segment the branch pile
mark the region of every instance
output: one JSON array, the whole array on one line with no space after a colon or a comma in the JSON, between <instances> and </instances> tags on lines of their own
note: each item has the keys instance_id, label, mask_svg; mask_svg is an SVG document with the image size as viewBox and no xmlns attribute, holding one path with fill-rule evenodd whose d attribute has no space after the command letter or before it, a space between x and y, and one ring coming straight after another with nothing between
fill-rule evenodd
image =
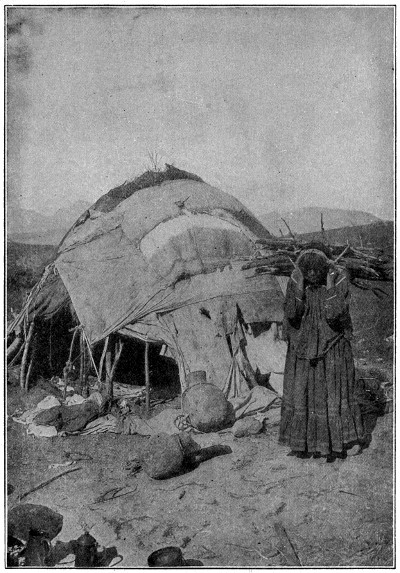
<instances>
[{"instance_id":1,"label":"branch pile","mask_svg":"<svg viewBox=\"0 0 400 573\"><path fill-rule=\"evenodd\" d=\"M393 281L393 258L379 249L361 247L355 248L348 245L328 245L332 253L332 261L337 266L347 270L351 283L364 290L372 287L363 281ZM242 266L242 270L254 269L255 274L268 274L284 276L290 276L295 266L295 262L302 251L314 247L315 243L302 242L293 237L289 238L284 237L280 238L262 239L257 240L258 250L255 256Z\"/></svg>"}]
</instances>

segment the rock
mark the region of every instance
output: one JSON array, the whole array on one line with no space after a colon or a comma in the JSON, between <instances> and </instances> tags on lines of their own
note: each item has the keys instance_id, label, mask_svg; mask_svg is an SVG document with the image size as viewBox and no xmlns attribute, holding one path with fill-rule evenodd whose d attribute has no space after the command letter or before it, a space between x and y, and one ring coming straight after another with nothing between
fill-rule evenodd
<instances>
[{"instance_id":1,"label":"rock","mask_svg":"<svg viewBox=\"0 0 400 573\"><path fill-rule=\"evenodd\" d=\"M20 504L10 509L8 513L8 534L22 541L28 541L30 529L44 533L45 537L51 540L58 535L62 528L63 522L63 516L47 507L34 504Z\"/></svg>"},{"instance_id":2,"label":"rock","mask_svg":"<svg viewBox=\"0 0 400 573\"><path fill-rule=\"evenodd\" d=\"M242 419L237 420L231 430L234 436L239 438L253 435L257 434L261 432L263 428L263 423L253 417L247 417Z\"/></svg>"}]
</instances>

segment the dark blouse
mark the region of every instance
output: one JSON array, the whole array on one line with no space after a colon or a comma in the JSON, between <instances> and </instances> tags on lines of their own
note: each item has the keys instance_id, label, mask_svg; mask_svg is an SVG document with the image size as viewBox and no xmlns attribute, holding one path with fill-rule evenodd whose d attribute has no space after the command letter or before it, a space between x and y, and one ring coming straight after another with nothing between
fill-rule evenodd
<instances>
[{"instance_id":1,"label":"dark blouse","mask_svg":"<svg viewBox=\"0 0 400 573\"><path fill-rule=\"evenodd\" d=\"M299 289L295 273L293 273L288 283L284 307L285 313L285 330L286 338L291 349L301 358L309 359L322 358L331 347L342 337L350 339L352 335L352 325L349 310L349 282L346 273L341 270L336 273L334 286L328 290L325 286L307 286L303 291Z\"/></svg>"}]
</instances>

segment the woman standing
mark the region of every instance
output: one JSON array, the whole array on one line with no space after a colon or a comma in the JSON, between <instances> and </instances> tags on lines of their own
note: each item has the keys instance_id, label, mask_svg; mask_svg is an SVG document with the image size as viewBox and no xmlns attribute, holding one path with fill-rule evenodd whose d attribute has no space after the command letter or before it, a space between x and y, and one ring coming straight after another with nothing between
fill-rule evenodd
<instances>
[{"instance_id":1,"label":"woman standing","mask_svg":"<svg viewBox=\"0 0 400 573\"><path fill-rule=\"evenodd\" d=\"M325 456L330 462L338 455L343 456L344 452L353 446L349 454L359 453L363 431L360 409L355 400L355 375L354 362L350 341L352 333L352 326L349 310L349 285L347 275L343 270L335 268L327 256L324 245L304 251L298 258L296 267L288 283L285 304L285 331L288 347L285 369L280 435L280 442L289 446L295 456L304 457L312 454L316 457Z\"/></svg>"}]
</instances>

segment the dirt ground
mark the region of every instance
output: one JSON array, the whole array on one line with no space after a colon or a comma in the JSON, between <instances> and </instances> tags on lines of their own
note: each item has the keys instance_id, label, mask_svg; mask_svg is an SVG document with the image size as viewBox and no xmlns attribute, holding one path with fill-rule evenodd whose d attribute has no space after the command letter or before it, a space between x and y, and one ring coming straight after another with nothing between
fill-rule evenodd
<instances>
[{"instance_id":1,"label":"dirt ground","mask_svg":"<svg viewBox=\"0 0 400 573\"><path fill-rule=\"evenodd\" d=\"M25 427L8 419L8 481L16 488L8 500L10 508L16 502L17 496L65 469L49 469L50 464L64 462L71 453L83 453L91 458L77 462L79 470L63 477L25 498L23 502L46 505L64 516L64 526L56 540L67 541L78 538L86 526L100 544L106 547L116 547L122 559L115 567L145 567L149 554L160 547L175 545L182 547L185 558L201 560L208 567L277 567L288 565L273 527L277 521L283 525L303 567L352 566L391 566L393 562L393 439L393 415L370 416L371 442L361 455L323 464L315 460L301 460L288 456L288 448L278 445L278 421L268 424L263 433L253 437L235 438L229 433L193 436L202 446L221 444L230 446L232 453L211 459L186 474L162 481L152 480L142 472L135 477L127 475L126 462L134 457L146 441L145 437L108 434L47 438L28 437ZM22 405L31 405L41 400L44 391L37 388L24 397L17 388L9 386L8 412ZM118 498L100 503L95 500L112 488L121 488ZM73 556L68 556L60 566L73 567Z\"/></svg>"}]
</instances>

